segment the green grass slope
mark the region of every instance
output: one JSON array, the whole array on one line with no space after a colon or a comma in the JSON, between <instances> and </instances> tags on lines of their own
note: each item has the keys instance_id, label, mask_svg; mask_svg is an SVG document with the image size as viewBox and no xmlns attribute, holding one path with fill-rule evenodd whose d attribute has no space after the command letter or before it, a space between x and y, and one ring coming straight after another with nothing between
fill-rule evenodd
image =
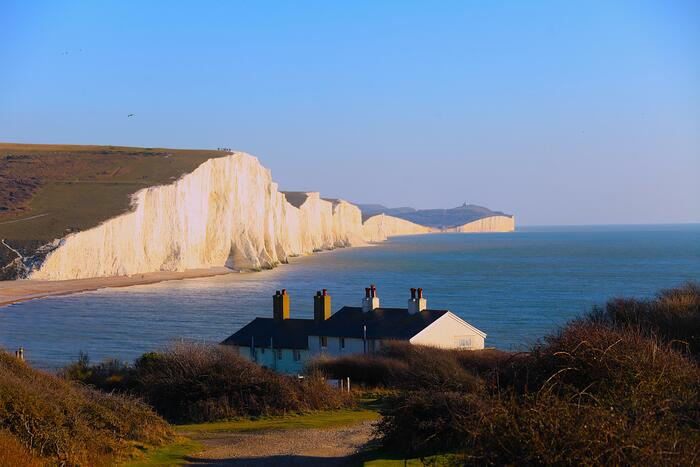
<instances>
[{"instance_id":1,"label":"green grass slope","mask_svg":"<svg viewBox=\"0 0 700 467\"><path fill-rule=\"evenodd\" d=\"M129 210L131 195L142 188L169 183L194 169L208 159L228 155L225 151L127 147L113 146L45 145L0 143L0 237L19 247L62 237L68 233L93 227L106 220Z\"/></svg>"}]
</instances>

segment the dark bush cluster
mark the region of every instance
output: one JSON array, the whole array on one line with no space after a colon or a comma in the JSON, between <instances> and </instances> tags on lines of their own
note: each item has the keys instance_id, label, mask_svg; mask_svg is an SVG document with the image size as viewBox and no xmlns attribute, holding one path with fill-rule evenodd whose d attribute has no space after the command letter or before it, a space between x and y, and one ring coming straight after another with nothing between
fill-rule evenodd
<instances>
[{"instance_id":1,"label":"dark bush cluster","mask_svg":"<svg viewBox=\"0 0 700 467\"><path fill-rule=\"evenodd\" d=\"M209 346L185 343L174 345L162 352L144 354L131 366L110 360L92 367L85 359L63 370L65 376L107 391L115 391L139 396L167 420L178 423L211 421L246 416L271 415L312 410L336 408L353 404L350 396L331 387L321 378L311 375L304 379L279 374L239 357L232 349L222 346Z\"/></svg>"},{"instance_id":2,"label":"dark bush cluster","mask_svg":"<svg viewBox=\"0 0 700 467\"><path fill-rule=\"evenodd\" d=\"M661 291L656 298L649 300L621 299L610 300L604 309L595 308L589 316L590 321L607 323L622 328L630 328L635 329L647 336L656 337L671 344L683 352L688 352L696 359L700 359L700 286L692 282L682 287L674 288Z\"/></svg>"},{"instance_id":3,"label":"dark bush cluster","mask_svg":"<svg viewBox=\"0 0 700 467\"><path fill-rule=\"evenodd\" d=\"M662 292L653 301L612 300L605 309L597 309L585 318L573 321L556 333L546 337L529 352L518 354L485 351L465 352L392 345L375 356L351 357L316 363L317 368L338 376L352 373L357 381L396 389L387 401L377 432L385 448L412 456L443 452L459 453L454 462L471 465L696 465L700 462L700 369L697 364L698 308L698 286L690 284L684 287Z\"/></svg>"},{"instance_id":4,"label":"dark bush cluster","mask_svg":"<svg viewBox=\"0 0 700 467\"><path fill-rule=\"evenodd\" d=\"M48 462L63 465L112 465L115 460L126 457L135 446L154 446L162 444L172 438L173 434L167 424L148 407L137 400L124 396L107 394L69 382L61 378L34 369L3 351L0 353L0 465L29 465Z\"/></svg>"},{"instance_id":5,"label":"dark bush cluster","mask_svg":"<svg viewBox=\"0 0 700 467\"><path fill-rule=\"evenodd\" d=\"M475 391L485 382L478 375L495 370L499 365L513 357L508 353L492 349L479 351L458 351L419 346L397 341L386 345L376 353L365 355L352 355L336 358L320 358L309 363L307 371L320 372L334 378L350 378L354 383L369 387L399 388L404 390L427 388L438 390Z\"/></svg>"}]
</instances>

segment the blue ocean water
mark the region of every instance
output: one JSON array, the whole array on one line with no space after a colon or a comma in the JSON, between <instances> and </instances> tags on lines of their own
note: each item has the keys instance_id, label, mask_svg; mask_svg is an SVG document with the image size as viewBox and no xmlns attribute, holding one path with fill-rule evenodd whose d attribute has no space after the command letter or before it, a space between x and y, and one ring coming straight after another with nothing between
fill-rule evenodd
<instances>
[{"instance_id":1,"label":"blue ocean water","mask_svg":"<svg viewBox=\"0 0 700 467\"><path fill-rule=\"evenodd\" d=\"M430 308L449 309L488 334L487 345L505 349L523 349L569 320L614 296L648 297L665 288L700 279L700 225L647 226L534 227L507 234L441 234L395 238L378 246L337 250L299 258L274 270L96 291L23 303L0 309L0 346L11 350L23 345L29 360L39 367L56 368L76 359L80 351L87 352L94 362L109 357L129 360L179 339L219 342L257 316L270 316L273 291L285 287L291 294L291 316L311 317L315 290L328 288L335 310L344 305L359 305L366 286L375 282L383 306L405 306L410 287L423 287Z\"/></svg>"}]
</instances>

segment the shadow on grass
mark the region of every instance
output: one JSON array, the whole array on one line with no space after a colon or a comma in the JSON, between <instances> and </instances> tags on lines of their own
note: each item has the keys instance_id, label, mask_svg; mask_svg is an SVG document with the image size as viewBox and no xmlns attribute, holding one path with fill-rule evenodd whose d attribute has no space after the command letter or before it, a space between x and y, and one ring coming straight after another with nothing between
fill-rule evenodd
<instances>
[{"instance_id":1,"label":"shadow on grass","mask_svg":"<svg viewBox=\"0 0 700 467\"><path fill-rule=\"evenodd\" d=\"M287 455L281 455L277 456L255 457L242 457L223 459L187 458L188 465L205 467L212 466L244 466L248 467L287 466L350 466L363 465L360 461L351 457L321 457L309 456Z\"/></svg>"}]
</instances>

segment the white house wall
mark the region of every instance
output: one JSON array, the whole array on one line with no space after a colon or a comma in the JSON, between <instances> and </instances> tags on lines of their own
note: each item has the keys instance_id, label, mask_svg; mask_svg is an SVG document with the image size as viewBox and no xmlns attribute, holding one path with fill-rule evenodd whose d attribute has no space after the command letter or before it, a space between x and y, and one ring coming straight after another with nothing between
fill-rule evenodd
<instances>
[{"instance_id":1,"label":"white house wall","mask_svg":"<svg viewBox=\"0 0 700 467\"><path fill-rule=\"evenodd\" d=\"M364 351L364 344L363 339L357 338L345 338L345 348L341 348L340 337L327 337L327 348L321 349L319 336L308 336L308 343L309 353L313 356L317 356L322 353L326 355L334 357L351 354L362 354Z\"/></svg>"},{"instance_id":2,"label":"white house wall","mask_svg":"<svg viewBox=\"0 0 700 467\"><path fill-rule=\"evenodd\" d=\"M282 355L282 359L278 358L278 355L269 348L256 348L257 356L257 360L253 360L250 351L250 347L238 346L238 351L240 356L250 361L254 361L260 365L282 373L297 374L301 373L305 362L309 359L309 350L299 350L300 360L294 360L294 353L293 349L281 349Z\"/></svg>"},{"instance_id":3,"label":"white house wall","mask_svg":"<svg viewBox=\"0 0 700 467\"><path fill-rule=\"evenodd\" d=\"M424 345L445 348L466 348L474 350L484 348L484 343L485 335L450 312L448 312L410 339L410 343L418 345ZM460 347L460 341L464 341L465 339L469 339L469 346L465 347Z\"/></svg>"}]
</instances>

